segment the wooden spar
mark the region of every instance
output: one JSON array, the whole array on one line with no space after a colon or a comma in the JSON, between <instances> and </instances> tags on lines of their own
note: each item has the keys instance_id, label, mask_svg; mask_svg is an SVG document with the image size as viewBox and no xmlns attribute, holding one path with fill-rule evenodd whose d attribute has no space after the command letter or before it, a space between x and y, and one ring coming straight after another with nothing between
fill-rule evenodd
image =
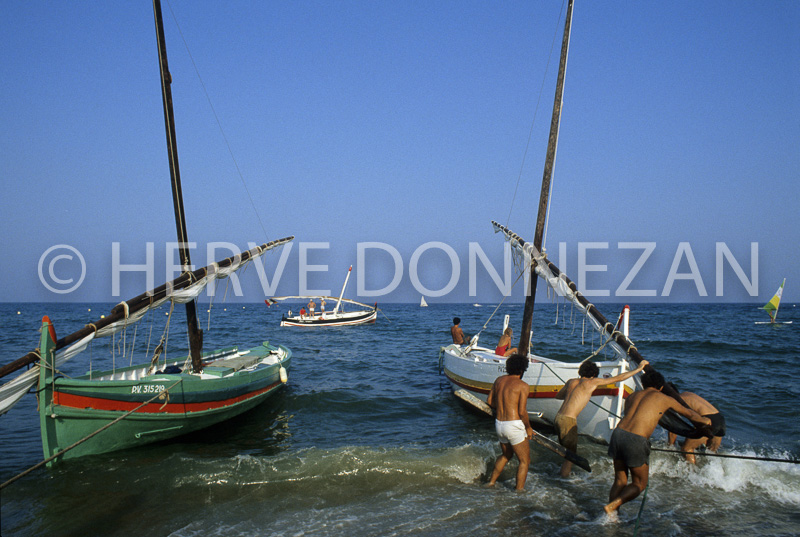
<instances>
[{"instance_id":1,"label":"wooden spar","mask_svg":"<svg viewBox=\"0 0 800 537\"><path fill-rule=\"evenodd\" d=\"M211 270L213 264L191 272L185 272L175 279L125 302L129 316L168 296L174 291L180 290L188 287L193 283L204 278ZM56 344L56 351L64 348L92 333L123 319L126 317L126 306L120 303L112 309L110 314L58 340ZM295 237L291 236L262 244L258 247L224 259L215 264L219 268L226 268L239 260L245 262L256 257L262 253L291 241ZM0 378L38 361L40 357L38 352L30 352L19 359L0 367Z\"/></svg>"},{"instance_id":2,"label":"wooden spar","mask_svg":"<svg viewBox=\"0 0 800 537\"><path fill-rule=\"evenodd\" d=\"M175 218L181 266L184 273L191 271L191 264L182 195L171 89L171 76L168 66L167 55L160 0L153 0L153 4L158 45L160 73L167 145L170 169ZM199 330L195 300L185 303L192 365L194 373L199 373L202 369L202 330Z\"/></svg>"},{"instance_id":3,"label":"wooden spar","mask_svg":"<svg viewBox=\"0 0 800 537\"><path fill-rule=\"evenodd\" d=\"M583 308L600 324L602 333L609 337L638 365L643 358L630 339L624 334L616 330L615 325L611 324L603 314L580 293L575 283L553 263L546 258L542 257L553 276L561 280L567 285ZM510 238L519 243L520 247L524 247L526 241L506 227L492 220L493 225L504 233ZM668 382L661 391L674 398L684 406L688 407L679 394ZM653 366L649 364L644 368L645 373L653 370ZM533 265L534 269L536 265L534 261Z\"/></svg>"},{"instance_id":4,"label":"wooden spar","mask_svg":"<svg viewBox=\"0 0 800 537\"><path fill-rule=\"evenodd\" d=\"M333 312L334 316L338 312L345 290L347 284L352 270L352 266L350 266L341 292L338 300Z\"/></svg>"},{"instance_id":5,"label":"wooden spar","mask_svg":"<svg viewBox=\"0 0 800 537\"><path fill-rule=\"evenodd\" d=\"M533 243L537 250L542 252L542 245L550 193L550 188L555 160L563 99L563 91L571 28L571 23L573 7L573 0L569 0L567 9L556 89L547 151L541 190L535 234ZM518 352L524 356L528 354L537 281L533 266L532 266L523 314L523 318Z\"/></svg>"},{"instance_id":6,"label":"wooden spar","mask_svg":"<svg viewBox=\"0 0 800 537\"><path fill-rule=\"evenodd\" d=\"M580 293L575 283L553 263L549 259L542 258L555 278L561 279L567 285L574 295L576 299L587 312L598 321L602 328L601 329L603 333L611 337L623 350L629 356L638 364L643 358L628 337L617 330L613 324L609 322L603 314ZM505 226L492 220L493 225L522 247L526 244L525 240ZM535 260L532 267L536 267Z\"/></svg>"}]
</instances>

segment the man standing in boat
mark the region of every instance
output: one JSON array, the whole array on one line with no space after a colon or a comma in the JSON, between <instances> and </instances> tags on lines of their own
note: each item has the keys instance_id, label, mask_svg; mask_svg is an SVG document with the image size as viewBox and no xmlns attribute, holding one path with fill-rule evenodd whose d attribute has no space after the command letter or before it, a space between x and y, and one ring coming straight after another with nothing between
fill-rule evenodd
<instances>
[{"instance_id":1,"label":"man standing in boat","mask_svg":"<svg viewBox=\"0 0 800 537\"><path fill-rule=\"evenodd\" d=\"M487 404L495 410L496 431L500 441L501 453L495 464L492 474L487 486L494 486L506 464L516 455L519 461L519 465L516 476L516 491L523 491L530 462L530 448L528 440L534 435L530 424L527 409L527 402L530 386L521 379L528 367L528 358L515 353L506 360L506 374L496 379L488 395Z\"/></svg>"},{"instance_id":2,"label":"man standing in boat","mask_svg":"<svg viewBox=\"0 0 800 537\"><path fill-rule=\"evenodd\" d=\"M556 395L556 399L564 401L554 419L554 424L557 431L560 444L571 451L577 453L578 434L577 423L578 416L587 405L594 391L601 386L622 382L642 371L649 362L643 359L636 369L610 378L598 378L599 368L595 363L587 360L582 363L578 371L579 378L569 380ZM565 459L562 465L560 475L565 478L570 474L572 463Z\"/></svg>"},{"instance_id":3,"label":"man standing in boat","mask_svg":"<svg viewBox=\"0 0 800 537\"><path fill-rule=\"evenodd\" d=\"M700 396L692 392L686 391L679 394L688 407L705 417L711 419L711 432L713 436L703 437L695 439L691 438L686 438L681 447L687 461L693 464L696 464L696 458L693 453L695 449L704 444L711 451L716 452L720 446L722 438L726 433L726 424L723 415L709 402ZM668 439L669 445L675 444L677 437L676 433L668 432ZM676 392L678 392L677 386L672 385Z\"/></svg>"},{"instance_id":4,"label":"man standing in boat","mask_svg":"<svg viewBox=\"0 0 800 537\"><path fill-rule=\"evenodd\" d=\"M613 458L615 478L609 494L609 502L604 508L605 512L610 515L616 512L621 505L636 498L647 486L649 477L649 464L650 444L649 439L662 416L670 409L698 425L707 427L711 425L711 420L680 404L677 400L662 393L664 377L654 369L643 375L642 382L644 389L636 392L629 397L625 406L625 415L612 434L607 454ZM629 471L631 476L631 483L627 483Z\"/></svg>"},{"instance_id":5,"label":"man standing in boat","mask_svg":"<svg viewBox=\"0 0 800 537\"><path fill-rule=\"evenodd\" d=\"M312 320L314 319L316 305L313 298L311 298L308 304L308 306L309 314Z\"/></svg>"}]
</instances>

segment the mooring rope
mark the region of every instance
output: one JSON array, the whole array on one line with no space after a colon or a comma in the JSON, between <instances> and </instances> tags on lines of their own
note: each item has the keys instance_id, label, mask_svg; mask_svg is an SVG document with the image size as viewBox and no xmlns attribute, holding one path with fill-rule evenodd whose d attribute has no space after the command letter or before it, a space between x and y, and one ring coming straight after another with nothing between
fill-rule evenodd
<instances>
[{"instance_id":1,"label":"mooring rope","mask_svg":"<svg viewBox=\"0 0 800 537\"><path fill-rule=\"evenodd\" d=\"M751 456L726 454L712 453L704 451L691 452L661 448L651 448L651 451L656 451L679 454L687 454L712 457L729 458L749 460L754 460L768 462L776 462L783 463L800 464L800 459L785 459Z\"/></svg>"},{"instance_id":2,"label":"mooring rope","mask_svg":"<svg viewBox=\"0 0 800 537\"><path fill-rule=\"evenodd\" d=\"M638 533L640 519L643 511L644 505L646 501L647 495L649 488L649 480L647 486L646 486L640 507L638 513L634 529L633 537L636 537Z\"/></svg>"},{"instance_id":3,"label":"mooring rope","mask_svg":"<svg viewBox=\"0 0 800 537\"><path fill-rule=\"evenodd\" d=\"M13 477L1 485L0 490L21 478L74 448L127 417L166 393L168 397L168 391L184 380L180 379L148 400L92 433L55 454L21 473Z\"/></svg>"}]
</instances>

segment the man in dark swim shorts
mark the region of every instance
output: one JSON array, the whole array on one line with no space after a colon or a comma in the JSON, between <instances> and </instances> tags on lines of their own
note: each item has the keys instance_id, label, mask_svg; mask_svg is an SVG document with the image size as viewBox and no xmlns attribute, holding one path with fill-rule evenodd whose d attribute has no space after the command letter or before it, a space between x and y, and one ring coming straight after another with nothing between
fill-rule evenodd
<instances>
[{"instance_id":1,"label":"man in dark swim shorts","mask_svg":"<svg viewBox=\"0 0 800 537\"><path fill-rule=\"evenodd\" d=\"M711 420L702 416L693 410L682 405L675 399L660 392L664 386L664 379L657 371L651 370L642 376L643 390L637 391L626 400L625 415L612 434L608 452L614 461L615 478L609 493L609 503L603 508L608 515L615 514L622 504L634 499L646 488L649 477L649 455L650 451L649 438L655 429L661 416L670 409L687 418L694 423L705 426L710 425ZM632 482L628 484L628 472Z\"/></svg>"},{"instance_id":2,"label":"man in dark swim shorts","mask_svg":"<svg viewBox=\"0 0 800 537\"><path fill-rule=\"evenodd\" d=\"M628 468L635 468L649 463L650 447L650 443L649 439L618 428L612 434L611 441L608 450L608 454L614 459L621 459Z\"/></svg>"},{"instance_id":3,"label":"man in dark swim shorts","mask_svg":"<svg viewBox=\"0 0 800 537\"><path fill-rule=\"evenodd\" d=\"M689 463L696 463L696 459L693 453L695 449L704 444L711 451L716 452L720 446L722 438L726 433L726 426L724 416L720 413L716 407L700 396L692 392L686 391L679 394L686 404L692 409L711 420L711 431L713 436L709 437L701 437L696 439L686 438L681 447L682 451L687 452L684 456ZM669 445L673 445L678 436L670 432L668 436ZM677 392L677 387L673 386Z\"/></svg>"}]
</instances>

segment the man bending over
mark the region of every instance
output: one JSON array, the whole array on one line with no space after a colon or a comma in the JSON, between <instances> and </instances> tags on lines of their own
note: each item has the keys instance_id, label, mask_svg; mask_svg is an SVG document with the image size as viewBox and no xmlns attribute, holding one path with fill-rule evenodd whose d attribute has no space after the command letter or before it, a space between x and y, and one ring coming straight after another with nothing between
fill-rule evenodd
<instances>
[{"instance_id":1,"label":"man bending over","mask_svg":"<svg viewBox=\"0 0 800 537\"><path fill-rule=\"evenodd\" d=\"M660 393L664 386L664 377L654 369L643 375L642 382L644 389L636 392L628 398L625 408L625 415L612 434L608 452L614 462L615 479L609 494L609 502L604 508L605 512L610 515L619 509L621 505L636 498L647 486L649 475L650 437L663 414L670 409L701 426L711 426L711 420L684 406L670 396ZM631 483L627 483L629 471L631 476Z\"/></svg>"}]
</instances>

